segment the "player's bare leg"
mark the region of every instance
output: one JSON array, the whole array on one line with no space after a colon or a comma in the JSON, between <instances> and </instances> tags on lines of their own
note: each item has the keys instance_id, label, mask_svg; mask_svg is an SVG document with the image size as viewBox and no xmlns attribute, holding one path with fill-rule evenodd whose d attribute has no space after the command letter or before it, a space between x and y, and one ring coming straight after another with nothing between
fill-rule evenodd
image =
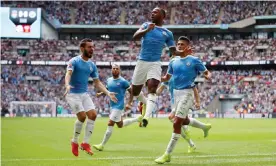
<instances>
[{"instance_id":1,"label":"player's bare leg","mask_svg":"<svg viewBox=\"0 0 276 166\"><path fill-rule=\"evenodd\" d=\"M77 115L77 119L74 126L74 134L72 139L71 142L72 153L76 156L78 156L79 152L78 151L79 143L78 145L79 136L81 132L83 124L86 118L86 115L84 111L82 111L75 114Z\"/></svg>"},{"instance_id":2,"label":"player's bare leg","mask_svg":"<svg viewBox=\"0 0 276 166\"><path fill-rule=\"evenodd\" d=\"M86 123L84 139L82 144L81 145L81 150L85 151L87 154L92 155L93 155L93 153L90 146L89 141L93 132L94 126L95 121L97 116L96 110L89 110L91 111L86 112L86 114L88 118Z\"/></svg>"},{"instance_id":3,"label":"player's bare leg","mask_svg":"<svg viewBox=\"0 0 276 166\"><path fill-rule=\"evenodd\" d=\"M157 106L156 107L157 98L156 91L160 82L160 81L153 78L147 81L148 88L148 92L149 92L147 100L146 111L145 115L143 119L143 127L146 127L148 124L148 120L151 116L154 109L155 110Z\"/></svg>"}]
</instances>

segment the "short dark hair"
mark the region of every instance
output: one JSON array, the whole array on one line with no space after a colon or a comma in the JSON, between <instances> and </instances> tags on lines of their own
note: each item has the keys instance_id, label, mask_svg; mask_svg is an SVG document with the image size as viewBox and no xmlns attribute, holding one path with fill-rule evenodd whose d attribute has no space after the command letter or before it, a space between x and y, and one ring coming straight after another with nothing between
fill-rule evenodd
<instances>
[{"instance_id":1,"label":"short dark hair","mask_svg":"<svg viewBox=\"0 0 276 166\"><path fill-rule=\"evenodd\" d=\"M81 40L80 44L81 45L79 46L84 48L86 46L86 42L92 42L92 40L88 38L84 38L86 39Z\"/></svg>"},{"instance_id":2,"label":"short dark hair","mask_svg":"<svg viewBox=\"0 0 276 166\"><path fill-rule=\"evenodd\" d=\"M163 9L159 7L154 8L157 9L159 9L164 18L166 17L166 11Z\"/></svg>"},{"instance_id":3,"label":"short dark hair","mask_svg":"<svg viewBox=\"0 0 276 166\"><path fill-rule=\"evenodd\" d=\"M160 8L160 11L164 18L166 17L166 11L164 9Z\"/></svg>"},{"instance_id":4,"label":"short dark hair","mask_svg":"<svg viewBox=\"0 0 276 166\"><path fill-rule=\"evenodd\" d=\"M187 41L190 45L190 39L188 37L184 36L181 36L178 38L178 41L181 40Z\"/></svg>"}]
</instances>

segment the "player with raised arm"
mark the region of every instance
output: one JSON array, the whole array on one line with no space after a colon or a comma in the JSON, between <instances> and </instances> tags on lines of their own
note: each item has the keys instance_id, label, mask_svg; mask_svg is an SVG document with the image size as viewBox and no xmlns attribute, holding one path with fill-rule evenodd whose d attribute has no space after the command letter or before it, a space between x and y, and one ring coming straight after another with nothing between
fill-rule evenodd
<instances>
[{"instance_id":1,"label":"player with raised arm","mask_svg":"<svg viewBox=\"0 0 276 166\"><path fill-rule=\"evenodd\" d=\"M120 128L125 127L133 123L142 121L143 116L141 114L139 117L135 118L128 119L122 120L122 116L125 105L125 109L130 109L132 104L132 100L133 98L131 94L131 87L129 82L122 77L120 75L120 66L115 64L112 67L112 77L108 78L107 83L107 89L110 91L115 93L118 100L117 104L116 102L110 101L111 109L110 116L110 120L109 120L107 129L103 139L101 143L97 145L93 145L94 148L100 151L104 150L104 146L108 141L112 134L115 122L119 129ZM124 105L125 93L127 90L130 94L130 98L128 104Z\"/></svg>"},{"instance_id":2,"label":"player with raised arm","mask_svg":"<svg viewBox=\"0 0 276 166\"><path fill-rule=\"evenodd\" d=\"M187 126L190 122L188 115L189 109L191 109L193 105L194 97L194 90L195 84L194 82L199 72L203 72L206 79L210 79L211 75L210 73L202 63L199 58L183 53L178 57L173 58L170 62L168 68L167 74L162 78L162 82L166 82L173 78L174 84L174 98L175 110L176 110L173 127L174 128L171 139L167 147L165 154L155 160L156 163L162 164L166 162L170 162L172 152L181 134L181 128L183 124ZM178 48L184 45L185 40L178 40ZM195 122L190 121L195 124L191 126L197 127L203 127L201 123ZM208 135L208 131L211 127L210 125L206 130L206 136Z\"/></svg>"},{"instance_id":3,"label":"player with raised arm","mask_svg":"<svg viewBox=\"0 0 276 166\"><path fill-rule=\"evenodd\" d=\"M137 64L136 64L132 81L132 90L133 96L138 96L143 88L143 84L147 82L148 88L148 95L146 105L146 112L143 121L143 126L146 127L148 123L148 120L152 113L152 112L156 107L157 96L156 95L156 91L161 80L161 62L160 62L162 51L165 45L169 48L171 55L178 55L183 51L177 51L175 45L173 33L166 28L162 27L166 13L163 9L159 8L154 8L151 13L151 18L152 22L147 22L143 23L141 27L137 30L133 36L133 40L141 40L141 49L138 58Z\"/></svg>"},{"instance_id":4,"label":"player with raised arm","mask_svg":"<svg viewBox=\"0 0 276 166\"><path fill-rule=\"evenodd\" d=\"M117 98L113 92L109 92L101 82L98 77L98 73L96 65L89 59L93 56L94 46L91 39L83 39L80 44L81 55L75 57L70 60L68 65L66 74L65 79L65 86L66 90L64 95L68 103L73 111L76 115L77 119L74 126L74 133L73 138L71 141L72 152L75 156L79 156L78 148L79 146L78 141L83 125L84 121L88 118L86 124L83 142L81 143L80 148L84 151L90 155L93 155L93 151L92 153L89 142L94 128L94 125L97 115L94 104L87 92L88 88L88 81L89 77L93 77L94 86L101 91L111 98L112 101L117 102Z\"/></svg>"}]
</instances>

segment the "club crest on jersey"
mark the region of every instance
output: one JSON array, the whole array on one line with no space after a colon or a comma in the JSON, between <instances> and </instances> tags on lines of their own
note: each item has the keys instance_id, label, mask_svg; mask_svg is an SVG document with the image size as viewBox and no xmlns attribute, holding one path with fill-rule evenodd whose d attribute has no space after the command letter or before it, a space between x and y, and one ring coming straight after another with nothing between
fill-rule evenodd
<instances>
[{"instance_id":1,"label":"club crest on jersey","mask_svg":"<svg viewBox=\"0 0 276 166\"><path fill-rule=\"evenodd\" d=\"M189 66L192 64L189 62L187 62L186 65Z\"/></svg>"},{"instance_id":2,"label":"club crest on jersey","mask_svg":"<svg viewBox=\"0 0 276 166\"><path fill-rule=\"evenodd\" d=\"M93 69L92 66L90 66L90 70L92 73Z\"/></svg>"},{"instance_id":3,"label":"club crest on jersey","mask_svg":"<svg viewBox=\"0 0 276 166\"><path fill-rule=\"evenodd\" d=\"M115 85L119 86L121 84L119 82Z\"/></svg>"},{"instance_id":4,"label":"club crest on jersey","mask_svg":"<svg viewBox=\"0 0 276 166\"><path fill-rule=\"evenodd\" d=\"M163 30L162 34L167 37L167 33L164 31Z\"/></svg>"}]
</instances>

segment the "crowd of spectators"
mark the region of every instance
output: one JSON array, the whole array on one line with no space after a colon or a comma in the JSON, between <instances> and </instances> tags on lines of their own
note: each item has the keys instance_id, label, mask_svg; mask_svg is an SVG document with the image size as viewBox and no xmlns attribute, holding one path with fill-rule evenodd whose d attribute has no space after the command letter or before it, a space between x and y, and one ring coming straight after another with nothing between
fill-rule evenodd
<instances>
[{"instance_id":1,"label":"crowd of spectators","mask_svg":"<svg viewBox=\"0 0 276 166\"><path fill-rule=\"evenodd\" d=\"M85 24L89 25L102 24L116 25L116 24L139 25L150 20L150 13L153 8L160 7L166 10L167 16L165 20L165 24L208 24L227 23L231 23L254 16L265 15L276 15L275 4L273 1L222 1L218 2L212 1L156 1L126 1L128 2L120 1L47 1L1 1L1 6L20 7L40 7L45 10L49 19L56 19L63 24Z\"/></svg>"},{"instance_id":2,"label":"crowd of spectators","mask_svg":"<svg viewBox=\"0 0 276 166\"><path fill-rule=\"evenodd\" d=\"M65 66L33 66L23 65L19 66L13 65L2 65L1 70L1 105L8 108L11 101L55 101L59 105L70 112L70 108L64 99L63 94L65 90L63 84L64 84ZM274 70L255 70L257 71L249 70L250 71L240 70L235 71L227 70L217 70L212 72L212 77L211 81L200 82L196 85L199 89L201 100L201 104L202 108L206 108L218 94L244 94L246 95L238 107L232 110L247 106L250 104L255 109L248 112L266 112L272 109L272 102L276 95L276 77L275 79L276 71ZM96 92L93 86L89 86L89 92L99 112L109 112L109 99L103 96L98 98L94 97ZM170 112L170 100L168 91L164 91L158 99L158 109L166 112ZM107 78L111 76L111 72L110 68L99 67L99 79L105 83ZM124 69L123 67L121 76L130 81L133 74L133 68ZM137 112L137 102L135 102L131 112ZM258 78L254 81L248 81L244 78L254 78ZM27 76L38 77L40 79L31 79ZM144 91L146 95L146 89L144 88ZM164 73L166 69L162 72Z\"/></svg>"},{"instance_id":3,"label":"crowd of spectators","mask_svg":"<svg viewBox=\"0 0 276 166\"><path fill-rule=\"evenodd\" d=\"M195 55L200 57L205 62L215 61L252 60L275 60L276 54L276 39L263 39L255 40L257 39L239 40L201 40L193 41L194 51ZM79 40L2 40L1 45L1 60L43 60L62 61L66 61L75 56L79 55ZM93 61L108 61L112 62L117 61L135 61L140 50L140 42L128 41L106 41L103 40L95 42L95 47ZM169 61L168 51L165 47L161 56L162 61ZM18 50L28 50L27 53L23 54Z\"/></svg>"}]
</instances>

